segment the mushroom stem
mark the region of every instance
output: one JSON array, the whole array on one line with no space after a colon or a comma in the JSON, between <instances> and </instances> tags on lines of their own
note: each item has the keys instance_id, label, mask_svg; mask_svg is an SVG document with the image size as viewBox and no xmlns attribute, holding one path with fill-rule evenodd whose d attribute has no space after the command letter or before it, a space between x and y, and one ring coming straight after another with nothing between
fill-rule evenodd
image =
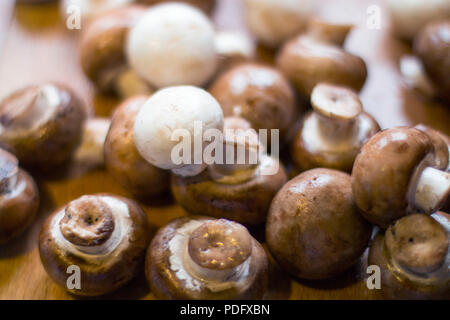
<instances>
[{"instance_id":1,"label":"mushroom stem","mask_svg":"<svg viewBox=\"0 0 450 320\"><path fill-rule=\"evenodd\" d=\"M415 192L415 206L426 213L430 213L438 210L450 194L450 173L445 172L431 167L428 167L423 170L418 179L417 186Z\"/></svg>"}]
</instances>

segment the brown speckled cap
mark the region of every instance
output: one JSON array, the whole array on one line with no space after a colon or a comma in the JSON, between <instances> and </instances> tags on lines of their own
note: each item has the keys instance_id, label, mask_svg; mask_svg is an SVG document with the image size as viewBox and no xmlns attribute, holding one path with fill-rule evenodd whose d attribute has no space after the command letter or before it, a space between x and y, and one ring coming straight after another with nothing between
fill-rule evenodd
<instances>
[{"instance_id":1,"label":"brown speckled cap","mask_svg":"<svg viewBox=\"0 0 450 320\"><path fill-rule=\"evenodd\" d=\"M271 205L266 225L266 240L271 253L284 270L297 277L308 279L325 279L336 275L347 269L357 261L367 247L370 237L372 228L370 224L364 220L354 202L349 175L339 171L321 168L307 171L290 180L278 193Z\"/></svg>"},{"instance_id":2,"label":"brown speckled cap","mask_svg":"<svg viewBox=\"0 0 450 320\"><path fill-rule=\"evenodd\" d=\"M450 101L450 27L450 20L442 20L432 22L425 26L414 40L414 53L419 56L423 63L427 74L431 79L434 85L438 90L439 95L448 102Z\"/></svg>"},{"instance_id":3,"label":"brown speckled cap","mask_svg":"<svg viewBox=\"0 0 450 320\"><path fill-rule=\"evenodd\" d=\"M334 45L318 41L305 35L301 35L289 41L283 46L276 60L277 66L294 85L298 92L304 99L308 100L311 93L317 83L324 82L350 87L358 92L363 86L367 76L367 71L365 63L360 57L353 55Z\"/></svg>"},{"instance_id":4,"label":"brown speckled cap","mask_svg":"<svg viewBox=\"0 0 450 320\"><path fill-rule=\"evenodd\" d=\"M272 67L251 63L246 63L237 66L222 74L212 85L209 90L222 107L225 116L239 116L248 120L254 129L279 129L280 133L281 143L285 139L289 131L296 122L298 113L295 103L294 94L288 82L285 78L279 71ZM267 136L270 137L270 131Z\"/></svg>"},{"instance_id":5,"label":"brown speckled cap","mask_svg":"<svg viewBox=\"0 0 450 320\"><path fill-rule=\"evenodd\" d=\"M356 203L363 212L364 217L371 222L383 228L387 228L391 222L407 214L409 204L412 199L408 193L415 171L424 161L433 166L434 162L434 149L430 138L420 130L406 127L398 127L379 132L375 135L364 145L356 159L352 173L352 188Z\"/></svg>"},{"instance_id":6,"label":"brown speckled cap","mask_svg":"<svg viewBox=\"0 0 450 320\"><path fill-rule=\"evenodd\" d=\"M134 143L133 134L134 121L139 110L148 98L145 96L137 96L127 99L118 106L113 115L110 129L107 136L104 147L105 163L108 170L120 183L126 189L135 196L139 198L146 198L144 197L159 195L169 190L170 175L169 171L160 169L150 164L139 154Z\"/></svg>"},{"instance_id":7,"label":"brown speckled cap","mask_svg":"<svg viewBox=\"0 0 450 320\"><path fill-rule=\"evenodd\" d=\"M69 89L62 85L49 83L24 88L16 91L0 102L0 123L3 129L0 135L0 145L15 155L23 166L35 169L51 169L64 163L71 157L76 148L80 143L83 125L86 115L85 109L77 96ZM51 115L48 120L32 130L21 125L20 131L12 128L16 122L21 121L24 114L37 103L38 96L41 94L41 90L46 87L53 87L59 100L54 112ZM36 117L37 113L32 116ZM16 110L20 110L19 114Z\"/></svg>"},{"instance_id":8,"label":"brown speckled cap","mask_svg":"<svg viewBox=\"0 0 450 320\"><path fill-rule=\"evenodd\" d=\"M80 61L83 70L90 79L102 90L108 92L115 89L115 77L126 68L127 64L124 50L128 31L145 11L146 7L137 5L132 5L127 7L110 10L99 16L83 30L80 42Z\"/></svg>"}]
</instances>

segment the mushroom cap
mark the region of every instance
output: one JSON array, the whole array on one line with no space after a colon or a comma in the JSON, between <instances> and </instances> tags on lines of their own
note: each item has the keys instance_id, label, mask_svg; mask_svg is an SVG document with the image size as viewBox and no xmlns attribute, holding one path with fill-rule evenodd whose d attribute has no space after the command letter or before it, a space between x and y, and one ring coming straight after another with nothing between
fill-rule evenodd
<instances>
[{"instance_id":1,"label":"mushroom cap","mask_svg":"<svg viewBox=\"0 0 450 320\"><path fill-rule=\"evenodd\" d=\"M352 187L356 203L361 210L364 217L369 221L386 229L393 221L407 214L413 197L410 193L416 171L425 165L435 166L434 150L431 140L427 135L418 129L406 127L399 127L381 131L373 136L362 148L355 161L352 173Z\"/></svg>"},{"instance_id":2,"label":"mushroom cap","mask_svg":"<svg viewBox=\"0 0 450 320\"><path fill-rule=\"evenodd\" d=\"M259 41L271 47L275 47L281 44L286 40L300 32L306 27L307 17L313 10L313 1L309 0L244 0L247 24L249 28Z\"/></svg>"},{"instance_id":3,"label":"mushroom cap","mask_svg":"<svg viewBox=\"0 0 450 320\"><path fill-rule=\"evenodd\" d=\"M420 130L424 132L428 135L431 140L435 150L436 156L436 167L441 170L445 170L449 167L450 137L440 132L422 124L420 124L415 126L415 128Z\"/></svg>"},{"instance_id":4,"label":"mushroom cap","mask_svg":"<svg viewBox=\"0 0 450 320\"><path fill-rule=\"evenodd\" d=\"M254 225L262 223L266 220L267 213L272 200L280 188L284 185L287 180L287 176L281 163L277 160L268 156L262 156L259 166L270 166L278 169L274 175L261 175L258 168L249 170L255 170L253 176L241 181L238 177L235 181L226 182L212 178L209 170L205 170L201 174L191 177L185 177L172 175L171 183L172 193L179 204L190 214L199 215L201 214L218 218L224 218L232 220L248 225Z\"/></svg>"},{"instance_id":5,"label":"mushroom cap","mask_svg":"<svg viewBox=\"0 0 450 320\"><path fill-rule=\"evenodd\" d=\"M181 3L166 3L151 7L130 31L128 36L126 52L130 65L137 71L139 75L158 88L176 85L202 85L211 78L217 67L218 58L215 48L214 35L215 35L213 26L209 19L199 10L194 7Z\"/></svg>"},{"instance_id":6,"label":"mushroom cap","mask_svg":"<svg viewBox=\"0 0 450 320\"><path fill-rule=\"evenodd\" d=\"M196 299L200 300L209 299L261 299L265 294L268 283L268 260L263 248L255 239L251 237L251 256L242 264L243 272L237 272L231 277L231 281L217 281L209 282L193 276L189 269L185 270L186 262L184 252L192 232L207 222L218 221L212 218L196 216L178 218L161 228L153 239L147 252L145 272L153 294L160 299ZM227 222L233 225L238 223L229 221Z\"/></svg>"},{"instance_id":7,"label":"mushroom cap","mask_svg":"<svg viewBox=\"0 0 450 320\"><path fill-rule=\"evenodd\" d=\"M413 214L400 219L387 230L385 234L381 231L375 236L371 244L367 264L379 266L381 271L381 289L384 297L390 299L450 299L450 279L448 275L448 270L443 264L439 270L423 273L423 269L432 266L433 262L427 259L436 260L437 256L442 255L442 249L448 242L448 230L445 238L444 224L440 225L427 215ZM411 262L422 271L418 273L400 264L398 258L407 264ZM450 225L450 219L442 214L439 221L446 219L446 226ZM386 239L390 233L390 240ZM413 242L409 242L412 235ZM396 230L394 235L392 230ZM448 266L448 257L446 262Z\"/></svg>"},{"instance_id":8,"label":"mushroom cap","mask_svg":"<svg viewBox=\"0 0 450 320\"><path fill-rule=\"evenodd\" d=\"M15 155L23 166L39 169L51 169L67 161L73 154L81 139L83 125L86 115L83 105L70 89L58 84L42 84L17 90L0 102L0 145Z\"/></svg>"},{"instance_id":9,"label":"mushroom cap","mask_svg":"<svg viewBox=\"0 0 450 320\"><path fill-rule=\"evenodd\" d=\"M221 106L225 116L237 116L242 117L249 121L251 125L255 130L264 129L279 129L281 141L286 140L288 132L295 124L298 114L295 102L294 93L288 82L282 74L276 69L272 67L251 63L245 63L237 66L229 70L220 76L212 85L209 91L218 101ZM268 132L268 139L270 136L270 132Z\"/></svg>"},{"instance_id":10,"label":"mushroom cap","mask_svg":"<svg viewBox=\"0 0 450 320\"><path fill-rule=\"evenodd\" d=\"M141 108L136 117L134 128L134 138L137 149L143 158L155 166L164 169L180 169L192 166L201 167L201 164L194 164L195 157L203 155L203 148L195 147L193 141L201 139L204 148L208 142L202 140L203 134L207 129L216 129L222 131L223 127L223 114L219 104L209 93L202 89L190 86L177 86L162 89L151 96ZM194 155L191 159L191 164L176 164L172 159L172 150L180 143L187 143L185 140L180 138L181 142L178 141L178 133L190 135L191 140L191 144ZM203 131L195 132L195 124L202 126Z\"/></svg>"},{"instance_id":11,"label":"mushroom cap","mask_svg":"<svg viewBox=\"0 0 450 320\"><path fill-rule=\"evenodd\" d=\"M350 87L358 92L363 86L367 76L367 71L365 62L359 57L345 51L338 46L320 41L306 35L300 35L284 44L276 60L277 66L294 85L299 93L308 100L313 89L318 83L323 82Z\"/></svg>"},{"instance_id":12,"label":"mushroom cap","mask_svg":"<svg viewBox=\"0 0 450 320\"><path fill-rule=\"evenodd\" d=\"M140 3L148 5L153 5L166 2L183 2L191 5L196 7L200 9L206 13L212 13L214 8L216 4L216 0L137 0L138 3Z\"/></svg>"},{"instance_id":13,"label":"mushroom cap","mask_svg":"<svg viewBox=\"0 0 450 320\"><path fill-rule=\"evenodd\" d=\"M421 214L411 214L398 220L388 228L385 234L385 245L391 256L399 265L416 273L424 274L435 271L443 266L449 251L449 234L441 224L429 216Z\"/></svg>"},{"instance_id":14,"label":"mushroom cap","mask_svg":"<svg viewBox=\"0 0 450 320\"><path fill-rule=\"evenodd\" d=\"M223 31L218 31L215 36L215 45L217 53L219 57L219 65L217 73L219 75L237 65L254 59L255 55L255 45L249 37L239 32Z\"/></svg>"},{"instance_id":15,"label":"mushroom cap","mask_svg":"<svg viewBox=\"0 0 450 320\"><path fill-rule=\"evenodd\" d=\"M422 61L427 75L429 76L438 92L438 95L450 103L450 80L448 75L450 74L450 19L447 20L435 21L428 24L423 28L414 40L414 52ZM448 17L450 17L450 3L449 6Z\"/></svg>"},{"instance_id":16,"label":"mushroom cap","mask_svg":"<svg viewBox=\"0 0 450 320\"><path fill-rule=\"evenodd\" d=\"M38 189L32 177L26 172L18 167L18 161L12 154L0 148L0 245L5 243L21 234L32 222L36 215L39 205L39 194ZM11 186L11 179L15 179Z\"/></svg>"},{"instance_id":17,"label":"mushroom cap","mask_svg":"<svg viewBox=\"0 0 450 320\"><path fill-rule=\"evenodd\" d=\"M399 37L406 40L412 40L417 33L428 23L434 21L447 18L450 16L450 3L446 0L430 0L426 1L416 0L387 0L386 4L389 11L391 20L393 33Z\"/></svg>"},{"instance_id":18,"label":"mushroom cap","mask_svg":"<svg viewBox=\"0 0 450 320\"><path fill-rule=\"evenodd\" d=\"M292 158L297 167L303 171L319 167L324 167L351 172L355 158L363 144L373 135L380 130L379 125L373 117L362 111L362 104L355 92L348 88L328 84L320 83L313 90L311 97L311 102L314 111L307 114L302 120L292 142L291 149Z\"/></svg>"},{"instance_id":19,"label":"mushroom cap","mask_svg":"<svg viewBox=\"0 0 450 320\"><path fill-rule=\"evenodd\" d=\"M114 231L118 230L118 236L112 235L108 242L111 247L103 248L101 254L93 254L86 250L90 247L77 246L64 237L60 228L60 223L66 214L66 205L53 212L46 221L41 231L39 241L39 250L42 264L52 280L73 294L85 296L98 296L114 291L132 279L138 272L144 261L145 251L150 241L149 228L146 215L134 201L126 198L108 194L97 194L88 197L98 198L108 205L108 210L116 211ZM81 272L81 289L68 289L66 284L68 275L67 268L72 265L77 265ZM73 223L73 231L83 226ZM94 229L95 233L101 229ZM89 208L85 214L89 214Z\"/></svg>"},{"instance_id":20,"label":"mushroom cap","mask_svg":"<svg viewBox=\"0 0 450 320\"><path fill-rule=\"evenodd\" d=\"M123 8L117 8L107 12L99 16L83 30L80 42L80 60L82 68L85 73L101 90L106 92L115 90L115 81L120 72L124 71L127 66L125 51L126 39L130 28L135 24L145 11L145 7L135 5L131 5Z\"/></svg>"},{"instance_id":21,"label":"mushroom cap","mask_svg":"<svg viewBox=\"0 0 450 320\"><path fill-rule=\"evenodd\" d=\"M121 103L114 112L110 128L105 142L104 151L105 163L109 173L113 175L120 183L124 188L138 198L159 195L169 190L169 172L156 167L147 162L138 152L135 145L133 135L133 130L135 119L137 114L149 97L143 96L137 96L128 99Z\"/></svg>"},{"instance_id":22,"label":"mushroom cap","mask_svg":"<svg viewBox=\"0 0 450 320\"><path fill-rule=\"evenodd\" d=\"M266 225L266 240L271 253L283 269L296 277L308 279L325 279L336 275L344 271L354 264L363 253L368 244L370 238L372 227L359 213L354 201L351 189L351 180L348 174L335 170L320 168L307 171L299 175L285 184L273 200L269 212Z\"/></svg>"}]
</instances>

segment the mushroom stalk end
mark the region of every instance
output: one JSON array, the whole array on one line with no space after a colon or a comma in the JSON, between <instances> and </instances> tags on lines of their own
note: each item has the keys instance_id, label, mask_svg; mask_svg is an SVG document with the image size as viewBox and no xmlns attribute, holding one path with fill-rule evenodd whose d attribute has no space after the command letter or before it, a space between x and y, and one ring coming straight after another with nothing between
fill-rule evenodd
<instances>
[{"instance_id":1,"label":"mushroom stalk end","mask_svg":"<svg viewBox=\"0 0 450 320\"><path fill-rule=\"evenodd\" d=\"M439 170L431 167L427 167L422 172L419 178L415 192L415 206L419 209L427 213L431 213L439 209L439 208L450 195L450 173Z\"/></svg>"}]
</instances>

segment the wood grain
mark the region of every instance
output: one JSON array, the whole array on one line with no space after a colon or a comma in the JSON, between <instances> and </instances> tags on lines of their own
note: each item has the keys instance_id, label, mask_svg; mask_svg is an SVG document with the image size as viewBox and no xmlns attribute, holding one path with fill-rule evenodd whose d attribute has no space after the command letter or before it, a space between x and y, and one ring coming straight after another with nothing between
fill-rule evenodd
<instances>
[{"instance_id":1,"label":"wood grain","mask_svg":"<svg viewBox=\"0 0 450 320\"><path fill-rule=\"evenodd\" d=\"M77 47L79 32L66 30L56 5L26 6L16 6L9 30L5 33L9 0L1 0L0 5L0 38L5 40L0 60L0 98L14 90L29 84L50 80L65 83L74 89L82 98L91 114L107 117L117 104L117 99L98 95L82 73L78 61ZM364 106L380 123L383 128L399 125L409 125L421 122L450 134L450 114L444 106L429 102L408 89L401 78L397 66L398 57L408 49L389 35L389 20L384 10L382 16L382 29L370 30L365 26L367 5L376 3L382 6L381 1L366 1L348 0L344 1L324 1L320 14L343 20L352 19L358 26L351 34L346 45L349 50L362 56L368 64L369 78L361 94ZM0 247L0 299L75 299L54 284L47 276L40 262L37 246L39 232L45 218L56 208L82 195L100 192L109 192L127 196L125 192L104 170L100 169L66 179L39 179L38 183L42 200L37 220L27 232L9 244ZM366 256L357 265L340 277L322 282L292 281L290 299L380 299L380 292L368 290L365 284ZM246 31L239 0L220 0L214 19L219 29ZM186 214L178 205L171 204L143 205L151 224L162 226L174 218ZM142 273L132 283L107 298L135 299L139 298L153 299ZM270 60L271 56L267 50L260 50L261 55Z\"/></svg>"}]
</instances>

